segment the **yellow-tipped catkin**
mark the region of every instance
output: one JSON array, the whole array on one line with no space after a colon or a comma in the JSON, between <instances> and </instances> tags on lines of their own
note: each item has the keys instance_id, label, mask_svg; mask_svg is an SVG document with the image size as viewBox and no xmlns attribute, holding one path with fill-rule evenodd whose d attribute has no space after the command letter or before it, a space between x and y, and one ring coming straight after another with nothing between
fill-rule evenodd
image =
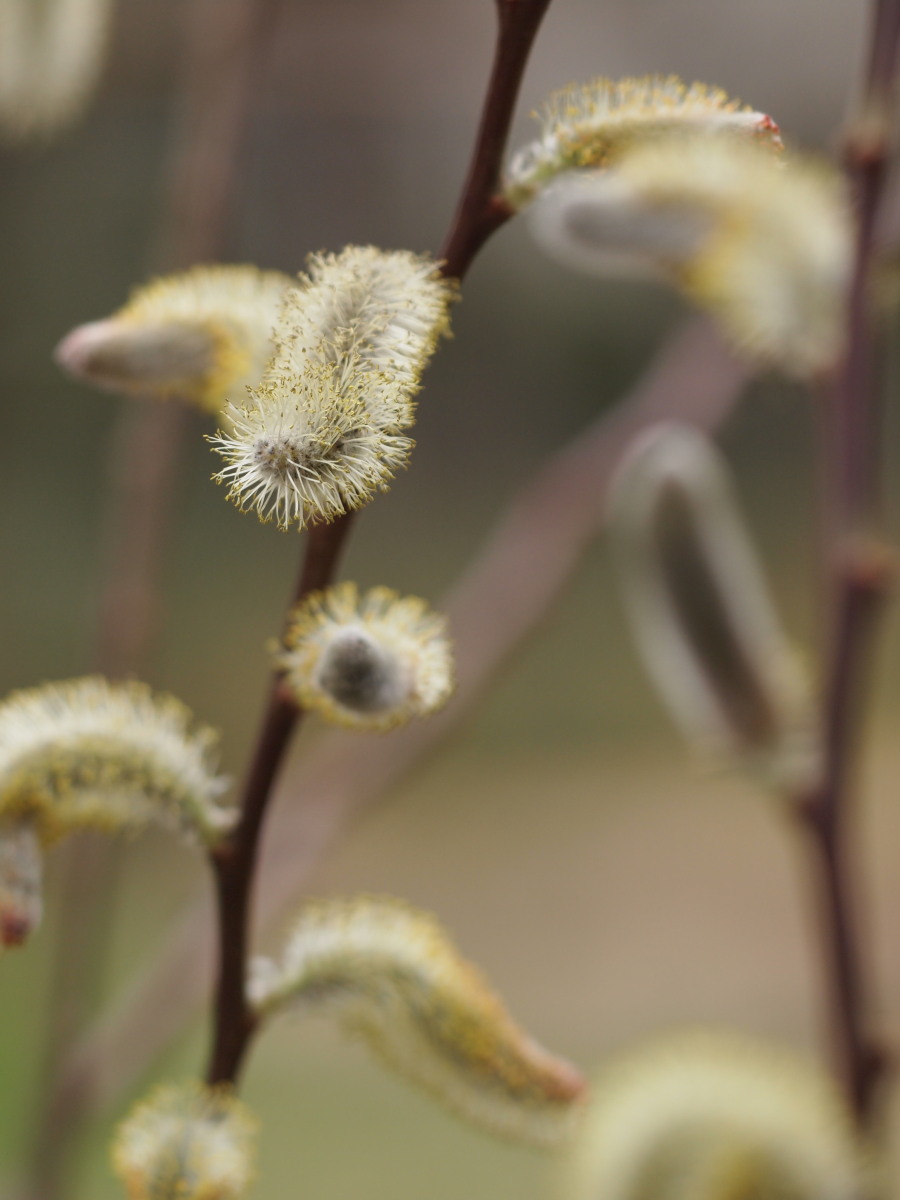
<instances>
[{"instance_id":1,"label":"yellow-tipped catkin","mask_svg":"<svg viewBox=\"0 0 900 1200\"><path fill-rule=\"evenodd\" d=\"M326 720L359 730L384 731L435 711L447 701L453 688L453 661L444 618L428 609L424 601L379 587L360 595L355 584L344 583L322 592L313 593L291 613L277 661L299 705L319 712Z\"/></svg>"},{"instance_id":2,"label":"yellow-tipped catkin","mask_svg":"<svg viewBox=\"0 0 900 1200\"><path fill-rule=\"evenodd\" d=\"M0 819L0 949L21 945L40 924L43 911L42 883L43 871L43 854L39 834L34 820L27 817Z\"/></svg>"},{"instance_id":3,"label":"yellow-tipped catkin","mask_svg":"<svg viewBox=\"0 0 900 1200\"><path fill-rule=\"evenodd\" d=\"M816 723L806 679L774 609L754 550L740 516L725 465L709 439L692 427L665 423L640 436L626 454L611 485L610 518L614 549L629 620L644 664L679 726L700 749L732 757L780 789L792 792L810 782L818 767Z\"/></svg>"},{"instance_id":4,"label":"yellow-tipped catkin","mask_svg":"<svg viewBox=\"0 0 900 1200\"><path fill-rule=\"evenodd\" d=\"M852 236L846 195L840 176L827 164L803 159L780 163L757 145L695 136L662 140L630 150L608 171L566 173L553 183L530 210L534 236L547 251L570 266L593 273L651 273L671 282L718 320L734 344L750 358L803 378L829 369L841 354L843 310L850 269Z\"/></svg>"},{"instance_id":5,"label":"yellow-tipped catkin","mask_svg":"<svg viewBox=\"0 0 900 1200\"><path fill-rule=\"evenodd\" d=\"M461 957L433 919L395 900L380 897L322 902L308 906L290 937L280 966L267 960L257 963L249 992L257 1011L264 1016L290 1005L333 1012L345 1028L361 1037L386 1065L397 1071L466 1118L499 1134L551 1147L566 1139L581 1107L585 1082L573 1067L543 1050L516 1026L497 997Z\"/></svg>"},{"instance_id":6,"label":"yellow-tipped catkin","mask_svg":"<svg viewBox=\"0 0 900 1200\"><path fill-rule=\"evenodd\" d=\"M650 1043L608 1065L600 1074L570 1162L565 1193L567 1200L860 1200L868 1194L866 1157L836 1087L817 1067L785 1050L735 1035L710 1031L673 1035Z\"/></svg>"},{"instance_id":7,"label":"yellow-tipped catkin","mask_svg":"<svg viewBox=\"0 0 900 1200\"><path fill-rule=\"evenodd\" d=\"M766 115L729 98L723 90L696 82L688 86L675 76L654 75L617 81L598 77L586 85L574 85L554 94L539 116L542 127L541 137L520 150L512 159L504 186L505 198L517 208L528 202L559 173L575 169L608 167L635 146L689 132L749 136L779 150L782 145L777 125Z\"/></svg>"},{"instance_id":8,"label":"yellow-tipped catkin","mask_svg":"<svg viewBox=\"0 0 900 1200\"><path fill-rule=\"evenodd\" d=\"M226 414L233 428L210 440L227 465L215 478L229 486L228 496L242 509L252 508L263 521L274 519L280 528L329 521L368 502L405 465L413 443L401 432L414 420L413 398L440 334L447 331L449 305L455 293L430 259L407 252L350 246L339 254L312 257L308 274L288 296L274 334L279 347L265 379L245 404L231 406Z\"/></svg>"},{"instance_id":9,"label":"yellow-tipped catkin","mask_svg":"<svg viewBox=\"0 0 900 1200\"><path fill-rule=\"evenodd\" d=\"M0 819L33 818L44 840L51 840L74 829L88 827L112 831L134 829L148 823L161 823L207 843L213 843L230 827L234 814L219 800L226 783L216 772L216 734L207 727L193 727L190 711L173 697L153 694L147 686L134 682L113 684L100 677L89 677L13 693L0 706Z\"/></svg>"},{"instance_id":10,"label":"yellow-tipped catkin","mask_svg":"<svg viewBox=\"0 0 900 1200\"><path fill-rule=\"evenodd\" d=\"M248 1109L226 1087L209 1088L198 1083L163 1087L137 1106L118 1128L112 1151L113 1167L124 1183L131 1200L241 1200L248 1188L253 1175L257 1122Z\"/></svg>"},{"instance_id":11,"label":"yellow-tipped catkin","mask_svg":"<svg viewBox=\"0 0 900 1200\"><path fill-rule=\"evenodd\" d=\"M57 347L56 359L68 372L98 386L119 392L177 397L218 415L228 400L240 400L248 387L259 385L274 353L273 330L284 297L292 282L290 276L245 265L209 265L154 280L134 291L127 304L111 317L75 328Z\"/></svg>"},{"instance_id":12,"label":"yellow-tipped catkin","mask_svg":"<svg viewBox=\"0 0 900 1200\"><path fill-rule=\"evenodd\" d=\"M51 135L78 117L93 92L104 61L114 0L0 0L0 134L12 141L22 141Z\"/></svg>"}]
</instances>

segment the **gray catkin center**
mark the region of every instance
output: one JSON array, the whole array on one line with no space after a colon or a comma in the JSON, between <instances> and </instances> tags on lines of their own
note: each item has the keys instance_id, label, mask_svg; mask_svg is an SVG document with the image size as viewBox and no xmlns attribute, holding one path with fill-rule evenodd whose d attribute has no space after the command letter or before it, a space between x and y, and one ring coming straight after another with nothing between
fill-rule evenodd
<instances>
[{"instance_id":1,"label":"gray catkin center","mask_svg":"<svg viewBox=\"0 0 900 1200\"><path fill-rule=\"evenodd\" d=\"M335 701L351 711L367 714L383 712L402 702L405 687L402 668L393 656L388 656L362 632L351 631L334 641L325 652L319 674L319 684Z\"/></svg>"}]
</instances>

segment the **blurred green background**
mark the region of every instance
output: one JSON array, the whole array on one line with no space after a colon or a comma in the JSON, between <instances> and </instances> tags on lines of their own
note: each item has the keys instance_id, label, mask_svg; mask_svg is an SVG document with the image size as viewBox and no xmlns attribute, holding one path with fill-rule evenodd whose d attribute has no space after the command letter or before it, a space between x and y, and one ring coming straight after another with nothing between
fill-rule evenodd
<instances>
[{"instance_id":1,"label":"blurred green background","mask_svg":"<svg viewBox=\"0 0 900 1200\"><path fill-rule=\"evenodd\" d=\"M640 672L618 606L603 544L588 553L565 598L453 739L359 825L314 875L314 892L393 892L437 913L535 1036L588 1067L623 1041L674 1023L724 1022L816 1049L822 1042L817 968L802 854L768 802L741 781L705 774L686 755ZM184 4L120 0L108 68L98 98L80 125L43 147L0 150L0 377L6 425L0 448L6 518L0 527L1 692L89 670L95 632L107 462L118 402L62 378L49 354L71 326L111 312L153 267ZM259 88L231 239L234 259L296 271L308 252L358 242L435 251L449 222L471 142L491 50L490 0L298 0L284 7L270 65ZM561 446L627 389L684 309L655 287L583 280L542 259L516 223L492 240L471 272L453 330L426 377L411 468L360 519L344 575L438 599L478 547L499 510L551 449ZM324 1024L288 1021L261 1041L247 1077L247 1097L265 1120L257 1195L448 1200L472 1195L534 1199L552 1193L552 1163L469 1130L379 1071ZM860 64L865 7L856 0L757 0L739 7L714 0L554 0L527 77L512 145L530 136L529 112L551 90L575 79L663 71L715 83L774 116L793 143L830 148ZM208 479L214 464L198 418L185 457L165 570L165 617L149 682L176 693L223 733L227 770L239 774L256 721L267 671L264 642L278 630L299 541L238 513ZM768 378L752 386L722 437L791 630L812 655L819 617L815 583L811 401L800 390ZM900 816L897 801L897 616L890 612L882 641L860 833L883 1023L900 1031ZM0 1182L11 1195L27 1138L58 917L51 866L48 923L27 949L0 959ZM206 884L200 862L153 836L126 847L106 991L148 956L187 898ZM103 1148L117 1113L103 1112L92 1129L71 1194L116 1196ZM205 1032L198 1027L156 1073L181 1076L197 1071ZM895 478L897 437L889 437L887 457ZM318 735L311 722L297 752Z\"/></svg>"}]
</instances>

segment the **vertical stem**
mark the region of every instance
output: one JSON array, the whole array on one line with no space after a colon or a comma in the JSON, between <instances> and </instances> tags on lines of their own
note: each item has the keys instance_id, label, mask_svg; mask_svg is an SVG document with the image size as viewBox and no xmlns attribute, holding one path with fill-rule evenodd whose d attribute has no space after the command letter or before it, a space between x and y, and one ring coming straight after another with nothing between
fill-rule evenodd
<instances>
[{"instance_id":1,"label":"vertical stem","mask_svg":"<svg viewBox=\"0 0 900 1200\"><path fill-rule=\"evenodd\" d=\"M281 690L278 674L274 676L241 803L241 818L232 838L213 855L219 921L219 967L214 1001L213 1040L207 1075L208 1083L235 1082L255 1028L247 1003L245 987L252 899L261 833L274 782L301 715ZM444 275L461 279L489 235L512 215L494 196L515 104L530 49L551 0L496 0L499 24L494 60L472 158L457 208L441 253ZM330 584L349 527L350 517L310 531L295 603L310 591Z\"/></svg>"},{"instance_id":2,"label":"vertical stem","mask_svg":"<svg viewBox=\"0 0 900 1200\"><path fill-rule=\"evenodd\" d=\"M167 198L158 257L166 270L220 257L227 243L235 188L259 65L280 0L194 0L189 12L181 96L168 175ZM101 590L95 663L98 670L114 679L141 670L148 656L156 627L160 562L172 512L179 454L189 417L178 404L127 399L111 438L108 503L108 550ZM69 846L61 899L64 927L58 941L37 1127L27 1171L26 1194L36 1200L50 1200L64 1192L63 1175L71 1147L90 1108L90 1094L65 1087L61 1063L83 1022L104 965L119 853L97 839Z\"/></svg>"},{"instance_id":3,"label":"vertical stem","mask_svg":"<svg viewBox=\"0 0 900 1200\"><path fill-rule=\"evenodd\" d=\"M824 478L830 510L827 551L827 584L831 609L823 703L823 762L821 782L802 806L815 862L836 1064L854 1113L862 1124L869 1117L882 1062L866 1028L867 999L847 835L848 810L852 800L852 773L878 602L890 581L885 554L865 538L879 519L880 497L878 446L881 432L876 323L872 308L871 279L876 230L890 158L890 116L900 37L900 0L874 0L871 43L862 107L848 130L845 145L846 166L856 204L856 247L848 299L846 344L827 402Z\"/></svg>"},{"instance_id":4,"label":"vertical stem","mask_svg":"<svg viewBox=\"0 0 900 1200\"><path fill-rule=\"evenodd\" d=\"M867 1023L867 992L848 834L848 808L850 803L851 767L861 713L860 709L880 590L875 578L870 588L858 584L847 589L841 600L840 628L834 632L833 660L824 698L824 757L821 785L806 799L801 808L809 838L818 897L824 963L826 971L830 1034L837 1073L852 1109L862 1124L869 1116L882 1063L879 1050L871 1041Z\"/></svg>"}]
</instances>

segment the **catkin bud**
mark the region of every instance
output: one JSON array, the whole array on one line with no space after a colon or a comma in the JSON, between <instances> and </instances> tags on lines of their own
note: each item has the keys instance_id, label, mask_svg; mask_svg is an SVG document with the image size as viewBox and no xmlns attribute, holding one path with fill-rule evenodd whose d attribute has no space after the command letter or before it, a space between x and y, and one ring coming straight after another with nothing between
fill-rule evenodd
<instances>
[{"instance_id":1,"label":"catkin bud","mask_svg":"<svg viewBox=\"0 0 900 1200\"><path fill-rule=\"evenodd\" d=\"M803 378L830 369L841 353L843 308L852 255L851 225L845 191L838 173L823 163L797 159L782 164L758 146L741 141L695 137L673 137L629 150L609 170L561 174L530 210L530 225L540 245L566 265L592 273L650 273L668 281L717 318L735 345L750 358Z\"/></svg>"},{"instance_id":2,"label":"catkin bud","mask_svg":"<svg viewBox=\"0 0 900 1200\"><path fill-rule=\"evenodd\" d=\"M701 1032L668 1036L621 1057L600 1074L569 1165L567 1200L857 1200L869 1194L866 1158L837 1089L819 1069L784 1050L726 1033Z\"/></svg>"},{"instance_id":3,"label":"catkin bud","mask_svg":"<svg viewBox=\"0 0 900 1200\"><path fill-rule=\"evenodd\" d=\"M386 1065L396 1070L465 1118L493 1131L539 1145L554 1146L566 1138L579 1111L585 1083L575 1068L546 1052L516 1026L497 997L461 957L432 918L390 898L363 898L315 903L306 909L288 940L281 964L258 961L250 987L251 1000L260 1016L268 1015L288 1005L334 1012L345 1029L360 1036Z\"/></svg>"},{"instance_id":4,"label":"catkin bud","mask_svg":"<svg viewBox=\"0 0 900 1200\"><path fill-rule=\"evenodd\" d=\"M26 818L0 820L0 948L21 945L40 924L43 911L42 885L43 867L43 855L38 832L33 821Z\"/></svg>"},{"instance_id":5,"label":"catkin bud","mask_svg":"<svg viewBox=\"0 0 900 1200\"><path fill-rule=\"evenodd\" d=\"M541 137L518 152L512 159L504 186L505 198L516 208L523 206L560 173L577 169L597 169L612 166L624 153L637 146L693 132L748 138L768 144L770 149L782 149L779 128L771 118L731 99L720 89L695 82L687 87L675 76L654 75L615 81L600 77L585 85L572 86L554 94L539 116L542 126Z\"/></svg>"},{"instance_id":6,"label":"catkin bud","mask_svg":"<svg viewBox=\"0 0 900 1200\"><path fill-rule=\"evenodd\" d=\"M274 519L281 529L329 521L368 502L405 465L413 443L401 432L414 420L413 398L440 335L447 331L449 305L456 293L431 260L405 251L385 252L372 247L348 247L338 255L313 256L308 274L287 297L274 332L278 350L263 381L244 404L231 406L225 413L233 428L209 440L227 464L215 478L229 486L228 496L242 509L252 508L263 521Z\"/></svg>"},{"instance_id":7,"label":"catkin bud","mask_svg":"<svg viewBox=\"0 0 900 1200\"><path fill-rule=\"evenodd\" d=\"M250 1112L227 1088L212 1088L194 1084L162 1087L136 1108L119 1127L112 1149L113 1167L126 1186L130 1200L241 1200L252 1178L257 1124Z\"/></svg>"},{"instance_id":8,"label":"catkin bud","mask_svg":"<svg viewBox=\"0 0 900 1200\"><path fill-rule=\"evenodd\" d=\"M154 280L135 290L125 306L109 318L79 326L60 343L55 352L57 362L71 374L97 386L124 393L177 397L219 414L228 399L242 398L247 388L259 384L274 353L273 329L283 299L292 282L289 276L276 271L261 271L252 266L210 265Z\"/></svg>"},{"instance_id":9,"label":"catkin bud","mask_svg":"<svg viewBox=\"0 0 900 1200\"><path fill-rule=\"evenodd\" d=\"M360 595L355 584L345 583L309 596L291 613L278 663L285 673L285 681L301 706L318 711L326 720L359 730L384 731L435 711L448 699L453 687L453 662L444 618L430 611L422 599L401 596L382 586Z\"/></svg>"},{"instance_id":10,"label":"catkin bud","mask_svg":"<svg viewBox=\"0 0 900 1200\"><path fill-rule=\"evenodd\" d=\"M734 756L778 787L791 790L810 780L817 761L814 721L805 680L771 603L753 548L738 513L727 473L710 441L690 427L664 423L637 439L620 466L611 489L610 523L626 608L643 662L684 733L703 748Z\"/></svg>"},{"instance_id":11,"label":"catkin bud","mask_svg":"<svg viewBox=\"0 0 900 1200\"><path fill-rule=\"evenodd\" d=\"M193 728L191 713L174 697L153 695L146 686L134 682L113 684L97 676L15 692L0 705L0 819L24 818L33 821L45 842L78 828L92 827L110 831L134 829L149 823L164 824L210 845L231 826L234 813L219 801L226 782L215 771L216 733L205 727Z\"/></svg>"}]
</instances>

